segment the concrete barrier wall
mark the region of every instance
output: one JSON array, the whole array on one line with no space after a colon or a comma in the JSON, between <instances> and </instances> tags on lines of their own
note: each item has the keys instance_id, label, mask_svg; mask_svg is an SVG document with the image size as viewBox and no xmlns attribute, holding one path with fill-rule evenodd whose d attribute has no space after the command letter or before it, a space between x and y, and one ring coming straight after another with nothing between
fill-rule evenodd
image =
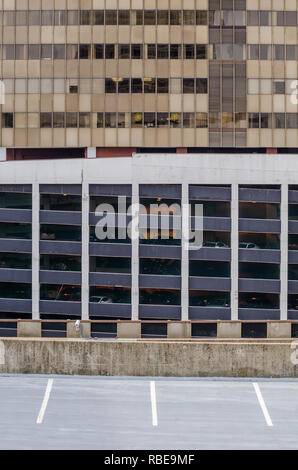
<instances>
[{"instance_id":1,"label":"concrete barrier wall","mask_svg":"<svg viewBox=\"0 0 298 470\"><path fill-rule=\"evenodd\" d=\"M298 372L296 354L296 342L277 340L245 341L241 340L185 341L103 341L76 339L44 339L8 338L0 340L0 373L49 374L67 374L116 376L215 377L298 377ZM297 358L298 356L298 340L297 342Z\"/></svg>"}]
</instances>

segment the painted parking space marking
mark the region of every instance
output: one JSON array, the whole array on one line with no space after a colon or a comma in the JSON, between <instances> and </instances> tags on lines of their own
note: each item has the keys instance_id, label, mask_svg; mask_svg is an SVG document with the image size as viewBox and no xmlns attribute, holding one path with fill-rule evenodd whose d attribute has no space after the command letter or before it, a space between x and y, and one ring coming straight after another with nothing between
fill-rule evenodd
<instances>
[{"instance_id":1,"label":"painted parking space marking","mask_svg":"<svg viewBox=\"0 0 298 470\"><path fill-rule=\"evenodd\" d=\"M258 384L254 382L253 384L258 400L263 413L267 424L268 426L272 427L273 425L272 421L270 416L266 405L263 398L260 388Z\"/></svg>"},{"instance_id":2,"label":"painted parking space marking","mask_svg":"<svg viewBox=\"0 0 298 470\"><path fill-rule=\"evenodd\" d=\"M154 426L158 426L157 408L156 397L156 392L155 381L151 381L150 384L151 405L152 411L152 425Z\"/></svg>"},{"instance_id":3,"label":"painted parking space marking","mask_svg":"<svg viewBox=\"0 0 298 470\"><path fill-rule=\"evenodd\" d=\"M50 396L53 384L53 379L49 379L47 385L44 397L39 414L37 420L37 424L42 424Z\"/></svg>"}]
</instances>

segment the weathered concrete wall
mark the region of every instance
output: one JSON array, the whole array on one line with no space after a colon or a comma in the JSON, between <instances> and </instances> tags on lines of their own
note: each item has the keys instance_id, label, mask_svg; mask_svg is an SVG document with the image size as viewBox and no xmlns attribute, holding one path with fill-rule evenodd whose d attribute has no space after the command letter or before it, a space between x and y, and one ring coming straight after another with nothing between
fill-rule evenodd
<instances>
[{"instance_id":1,"label":"weathered concrete wall","mask_svg":"<svg viewBox=\"0 0 298 470\"><path fill-rule=\"evenodd\" d=\"M137 341L133 342L84 340L71 339L48 339L9 338L0 340L0 373L76 374L84 375L123 376L158 376L213 377L217 376L226 377L298 377L298 367L292 363L296 361L296 350L291 347L291 341L272 341L268 340L256 341L231 340L227 341L216 340L208 341Z\"/></svg>"}]
</instances>

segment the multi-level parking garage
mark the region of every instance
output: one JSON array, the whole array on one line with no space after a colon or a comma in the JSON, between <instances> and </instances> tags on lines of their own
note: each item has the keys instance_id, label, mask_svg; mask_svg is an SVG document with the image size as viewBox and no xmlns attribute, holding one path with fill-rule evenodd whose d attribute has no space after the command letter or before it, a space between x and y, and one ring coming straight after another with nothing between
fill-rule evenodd
<instances>
[{"instance_id":1,"label":"multi-level parking garage","mask_svg":"<svg viewBox=\"0 0 298 470\"><path fill-rule=\"evenodd\" d=\"M0 309L2 318L47 319L130 319L215 320L220 319L261 320L298 319L298 166L296 155L214 155L135 154L132 158L108 159L89 159L6 162L1 163L0 185ZM169 231L170 239L161 239L161 218L153 231L145 229L152 205L162 203L173 207L170 218L189 228L195 228L195 204L203 205L203 247L195 250L186 250L176 225ZM95 213L97 208L102 203L109 204L116 214L111 224L115 227L116 239L99 240L94 229L101 218ZM137 218L143 234L141 240L121 234L133 218L125 212L129 206L140 202L145 208L146 213ZM183 205L190 203L189 217L185 218ZM126 197L123 207L119 207L119 196ZM181 205L182 215L174 212Z\"/></svg>"}]
</instances>

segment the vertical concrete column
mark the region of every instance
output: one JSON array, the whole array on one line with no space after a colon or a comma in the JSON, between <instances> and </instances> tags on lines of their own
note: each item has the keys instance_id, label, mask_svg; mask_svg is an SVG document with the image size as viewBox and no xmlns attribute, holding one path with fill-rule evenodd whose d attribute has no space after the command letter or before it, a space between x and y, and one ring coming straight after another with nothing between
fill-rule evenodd
<instances>
[{"instance_id":1,"label":"vertical concrete column","mask_svg":"<svg viewBox=\"0 0 298 470\"><path fill-rule=\"evenodd\" d=\"M281 258L280 265L280 320L287 320L288 302L288 184L281 184L281 198L280 215L281 223L280 246L280 254Z\"/></svg>"},{"instance_id":2,"label":"vertical concrete column","mask_svg":"<svg viewBox=\"0 0 298 470\"><path fill-rule=\"evenodd\" d=\"M40 292L39 274L40 268L40 252L39 248L40 240L40 200L39 183L33 183L32 186L32 319L36 320L40 318L39 308Z\"/></svg>"},{"instance_id":3,"label":"vertical concrete column","mask_svg":"<svg viewBox=\"0 0 298 470\"><path fill-rule=\"evenodd\" d=\"M2 161L6 161L7 159L7 149L4 147L0 147L0 162Z\"/></svg>"},{"instance_id":4,"label":"vertical concrete column","mask_svg":"<svg viewBox=\"0 0 298 470\"><path fill-rule=\"evenodd\" d=\"M232 184L231 191L231 320L238 320L238 278L239 268L238 264L239 260L239 184Z\"/></svg>"},{"instance_id":5,"label":"vertical concrete column","mask_svg":"<svg viewBox=\"0 0 298 470\"><path fill-rule=\"evenodd\" d=\"M132 284L131 288L132 316L132 320L139 320L139 239L133 236L131 242L132 246L131 267ZM137 207L139 203L139 185L135 180L132 185L132 203L133 207ZM139 213L134 215L134 226L137 227L139 226Z\"/></svg>"},{"instance_id":6,"label":"vertical concrete column","mask_svg":"<svg viewBox=\"0 0 298 470\"><path fill-rule=\"evenodd\" d=\"M84 181L83 178L82 185L82 257L81 261L82 263L82 280L81 291L82 313L82 320L89 320L89 184Z\"/></svg>"},{"instance_id":7,"label":"vertical concrete column","mask_svg":"<svg viewBox=\"0 0 298 470\"><path fill-rule=\"evenodd\" d=\"M186 183L182 183L182 195L181 199L182 213L182 237L181 270L181 320L185 321L189 319L189 256L188 241L184 239L183 233L185 234L189 234L190 224L190 212L188 208L189 200L189 185Z\"/></svg>"}]
</instances>

